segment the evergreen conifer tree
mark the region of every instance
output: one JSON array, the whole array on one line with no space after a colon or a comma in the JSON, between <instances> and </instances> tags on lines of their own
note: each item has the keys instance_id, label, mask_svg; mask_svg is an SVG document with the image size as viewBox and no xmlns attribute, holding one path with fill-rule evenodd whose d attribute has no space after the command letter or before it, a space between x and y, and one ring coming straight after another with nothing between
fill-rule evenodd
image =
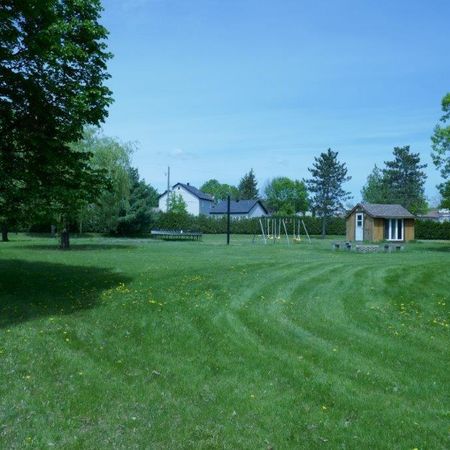
<instances>
[{"instance_id":1,"label":"evergreen conifer tree","mask_svg":"<svg viewBox=\"0 0 450 450\"><path fill-rule=\"evenodd\" d=\"M393 203L400 204L414 214L426 211L427 207L424 191L424 186L426 179L426 175L422 169L426 168L427 164L420 164L420 157L419 153L411 153L409 145L401 147L395 147L393 152L394 156L394 160L385 162L385 169L383 169L383 175L387 188L389 203Z\"/></svg>"},{"instance_id":2,"label":"evergreen conifer tree","mask_svg":"<svg viewBox=\"0 0 450 450\"><path fill-rule=\"evenodd\" d=\"M246 199L244 200L253 199L258 199L258 193L257 182L252 168L249 173L245 174L241 180L238 187L240 199Z\"/></svg>"},{"instance_id":3,"label":"evergreen conifer tree","mask_svg":"<svg viewBox=\"0 0 450 450\"><path fill-rule=\"evenodd\" d=\"M337 158L339 152L334 152L329 148L326 153L321 153L319 157L315 157L313 167L308 169L312 177L306 181L308 189L311 194L310 200L313 208L322 218L322 237L326 234L327 219L334 214L343 210L343 202L352 197L341 186L352 178L347 175L347 169L345 163L340 163Z\"/></svg>"}]
</instances>

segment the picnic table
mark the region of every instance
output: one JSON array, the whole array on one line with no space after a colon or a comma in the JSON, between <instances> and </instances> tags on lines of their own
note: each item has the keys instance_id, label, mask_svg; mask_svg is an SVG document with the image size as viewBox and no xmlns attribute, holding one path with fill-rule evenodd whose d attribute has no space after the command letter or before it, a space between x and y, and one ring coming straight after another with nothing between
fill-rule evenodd
<instances>
[{"instance_id":1,"label":"picnic table","mask_svg":"<svg viewBox=\"0 0 450 450\"><path fill-rule=\"evenodd\" d=\"M202 240L202 233L193 231L175 230L151 230L151 234L152 238L158 239L171 240Z\"/></svg>"}]
</instances>

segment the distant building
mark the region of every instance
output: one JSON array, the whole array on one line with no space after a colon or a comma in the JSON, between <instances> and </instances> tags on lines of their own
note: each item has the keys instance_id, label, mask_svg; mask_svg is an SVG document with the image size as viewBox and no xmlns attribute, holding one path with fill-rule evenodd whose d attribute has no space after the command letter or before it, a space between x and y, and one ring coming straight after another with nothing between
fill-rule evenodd
<instances>
[{"instance_id":1,"label":"distant building","mask_svg":"<svg viewBox=\"0 0 450 450\"><path fill-rule=\"evenodd\" d=\"M450 210L448 209L430 209L426 215L420 215L419 218L425 220L430 220L442 223L443 222L450 221Z\"/></svg>"},{"instance_id":2,"label":"distant building","mask_svg":"<svg viewBox=\"0 0 450 450\"><path fill-rule=\"evenodd\" d=\"M170 193L180 194L187 206L187 212L192 215L196 216L209 214L213 205L214 200L212 196L201 191L188 183L185 184L181 183L177 183L171 189ZM166 191L159 196L158 205L160 211L167 212L167 206L168 192Z\"/></svg>"},{"instance_id":3,"label":"distant building","mask_svg":"<svg viewBox=\"0 0 450 450\"><path fill-rule=\"evenodd\" d=\"M414 234L415 216L408 211L403 206L395 204L379 204L359 203L346 215L346 236L348 241L408 241L414 239Z\"/></svg>"},{"instance_id":4,"label":"distant building","mask_svg":"<svg viewBox=\"0 0 450 450\"><path fill-rule=\"evenodd\" d=\"M264 217L269 215L268 211L260 200L240 200L236 201L230 201L230 216L234 219L247 218L251 218ZM224 217L227 213L227 200L222 200L215 206L211 209L210 214L211 216L220 217Z\"/></svg>"}]
</instances>

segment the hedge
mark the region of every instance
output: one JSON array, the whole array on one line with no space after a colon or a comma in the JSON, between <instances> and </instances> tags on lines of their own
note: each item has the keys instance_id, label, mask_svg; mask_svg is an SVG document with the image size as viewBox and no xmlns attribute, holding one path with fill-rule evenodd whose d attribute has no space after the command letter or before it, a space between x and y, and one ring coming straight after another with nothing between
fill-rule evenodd
<instances>
[{"instance_id":1,"label":"hedge","mask_svg":"<svg viewBox=\"0 0 450 450\"><path fill-rule=\"evenodd\" d=\"M196 217L191 215L171 213L160 213L156 216L152 226L153 229L170 230L182 229L188 231L199 231L208 234L219 234L226 233L227 227L227 221L226 217L217 218L206 216L200 216ZM231 220L231 232L234 234L261 234L259 219L245 219ZM322 222L320 218L314 217L304 217L302 218L290 216L291 217L282 217L285 221L289 236L293 234L293 219L298 220L303 220L310 235L317 235L321 234ZM332 235L345 235L345 219L337 217L328 218L327 234ZM301 234L304 234L304 230L301 226ZM265 227L265 218L263 218L263 223Z\"/></svg>"},{"instance_id":2,"label":"hedge","mask_svg":"<svg viewBox=\"0 0 450 450\"><path fill-rule=\"evenodd\" d=\"M415 227L415 235L416 239L450 240L450 222L439 222L428 220L416 220Z\"/></svg>"}]
</instances>

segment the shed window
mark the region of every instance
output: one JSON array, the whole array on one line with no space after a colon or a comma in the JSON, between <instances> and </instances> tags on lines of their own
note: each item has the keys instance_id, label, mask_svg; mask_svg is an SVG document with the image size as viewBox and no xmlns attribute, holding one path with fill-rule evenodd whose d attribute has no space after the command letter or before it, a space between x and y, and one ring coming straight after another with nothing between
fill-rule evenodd
<instances>
[{"instance_id":1,"label":"shed window","mask_svg":"<svg viewBox=\"0 0 450 450\"><path fill-rule=\"evenodd\" d=\"M395 241L399 241L403 240L404 232L404 223L403 219L385 219L384 236L386 240Z\"/></svg>"}]
</instances>

